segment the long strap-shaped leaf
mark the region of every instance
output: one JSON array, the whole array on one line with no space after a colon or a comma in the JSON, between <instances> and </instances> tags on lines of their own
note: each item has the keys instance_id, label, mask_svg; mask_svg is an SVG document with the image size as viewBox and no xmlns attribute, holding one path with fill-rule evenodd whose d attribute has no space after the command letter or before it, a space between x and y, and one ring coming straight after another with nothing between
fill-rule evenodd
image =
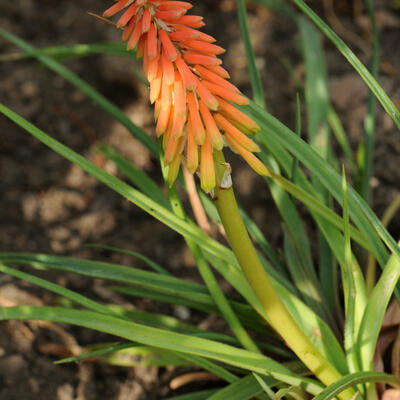
<instances>
[{"instance_id":1,"label":"long strap-shaped leaf","mask_svg":"<svg viewBox=\"0 0 400 400\"><path fill-rule=\"evenodd\" d=\"M214 393L216 392L216 389L212 389L208 390L204 390L196 392L192 392L188 394L181 395L168 398L164 400L205 400Z\"/></svg>"},{"instance_id":2,"label":"long strap-shaped leaf","mask_svg":"<svg viewBox=\"0 0 400 400\"><path fill-rule=\"evenodd\" d=\"M43 55L58 58L82 57L97 54L108 54L121 56L136 59L136 53L131 51L130 52L126 51L126 46L122 43L116 44L79 44L69 45L53 46L38 48L34 50L18 53L4 54L0 56L0 62L21 60L28 58L32 58Z\"/></svg>"},{"instance_id":3,"label":"long strap-shaped leaf","mask_svg":"<svg viewBox=\"0 0 400 400\"><path fill-rule=\"evenodd\" d=\"M333 399L339 394L346 389L350 387L353 387L359 384L369 382L381 382L390 384L395 385L400 387L400 377L379 372L374 372L359 372L352 374L346 376L342 378L322 391L318 396L314 397L314 400L328 400Z\"/></svg>"},{"instance_id":4,"label":"long strap-shaped leaf","mask_svg":"<svg viewBox=\"0 0 400 400\"><path fill-rule=\"evenodd\" d=\"M321 390L321 385L310 379L302 378L293 374L281 364L265 356L237 348L217 342L162 330L145 326L106 315L94 312L56 307L43 307L21 306L19 307L4 307L0 309L0 320L16 319L27 320L44 320L81 326L118 336L135 342L175 351L209 358L264 375L270 375L283 382L298 385L303 385L310 394L318 394Z\"/></svg>"},{"instance_id":5,"label":"long strap-shaped leaf","mask_svg":"<svg viewBox=\"0 0 400 400\"><path fill-rule=\"evenodd\" d=\"M139 312L139 319L137 312L127 311L121 308L109 307L96 302L86 297L48 281L42 279L15 269L9 268L0 263L0 271L32 283L69 299L76 303L81 305L89 309L103 314L128 320L132 320L139 322L144 318L146 325L157 323L157 327L168 328L168 322L172 322L171 320L167 321L165 320L171 317L153 315ZM213 373L229 382L233 382L237 380L236 376L221 366L209 360L193 355L179 355L178 358L182 358ZM173 321L176 329L178 324L183 328L181 321ZM133 343L121 345L124 346L135 346ZM110 349L109 352L114 352L115 350ZM175 353L172 357L176 357ZM189 330L191 330L188 324Z\"/></svg>"},{"instance_id":6,"label":"long strap-shaped leaf","mask_svg":"<svg viewBox=\"0 0 400 400\"><path fill-rule=\"evenodd\" d=\"M253 49L251 42L250 37L248 26L246 8L246 0L237 0L238 15L239 19L239 23L241 31L241 36L244 44L251 83L253 91L253 97L255 102L262 107L266 108L265 102L265 98L263 88L258 69L257 69L255 57Z\"/></svg>"},{"instance_id":7,"label":"long strap-shaped leaf","mask_svg":"<svg viewBox=\"0 0 400 400\"><path fill-rule=\"evenodd\" d=\"M252 375L248 375L220 390L211 396L206 399L209 400L246 400L251 399L255 396L263 392L262 388L255 377ZM269 384L275 383L276 385L276 380L271 378L267 378Z\"/></svg>"},{"instance_id":8,"label":"long strap-shaped leaf","mask_svg":"<svg viewBox=\"0 0 400 400\"><path fill-rule=\"evenodd\" d=\"M370 296L364 315L359 332L358 341L358 348L361 366L365 370L369 370L373 368L373 359L377 341L386 311L389 302L400 276L400 260L394 253L390 258Z\"/></svg>"}]
</instances>

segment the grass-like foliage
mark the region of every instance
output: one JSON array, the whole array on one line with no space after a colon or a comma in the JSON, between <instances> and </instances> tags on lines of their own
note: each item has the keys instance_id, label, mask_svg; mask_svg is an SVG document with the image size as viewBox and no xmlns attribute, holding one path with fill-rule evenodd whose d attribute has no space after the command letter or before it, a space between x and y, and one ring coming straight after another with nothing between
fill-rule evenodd
<instances>
[{"instance_id":1,"label":"grass-like foliage","mask_svg":"<svg viewBox=\"0 0 400 400\"><path fill-rule=\"evenodd\" d=\"M20 54L0 57L0 62L21 62L30 57L68 81L129 130L160 162L167 188L163 190L149 175L135 167L112 147L98 146L98 151L116 164L125 181L118 179L56 140L1 103L0 112L44 144L183 237L194 258L204 284L195 284L172 276L165 267L129 249L105 248L137 257L146 263L151 271L107 263L44 254L0 253L0 271L39 286L67 300L68 307L4 307L0 309L0 320L17 319L36 319L76 325L114 335L120 342L89 347L83 355L58 361L62 363L96 357L103 362L119 363L117 355L122 353L138 355L145 365L196 365L222 378L226 383L225 388L192 393L174 399L275 399L286 398L327 400L333 398L378 398L375 381L400 386L400 377L374 370L374 356L381 327L390 301L399 301L400 248L369 206L376 100L400 129L400 114L376 79L378 71L378 40L372 1L365 1L373 31L372 70L368 70L331 28L302 0L292 0L298 9L276 0L253 1L289 19L298 29L305 68L305 80L299 83L302 94L297 100L297 125L295 133L267 111L263 89L248 30L245 0L237 0L238 14L254 101L238 107L261 128L254 138L259 147L258 157L264 164L260 171L280 214L284 230L282 251L275 249L243 209L237 206L232 189L225 183L227 172L222 153L216 150L214 156L216 183L213 200L196 187L204 212L212 224L223 224L232 250L211 237L185 212L175 185L190 193L192 181L187 178L187 171L171 180L171 169L176 167L173 161L165 168L164 148L130 120L122 111L64 65L62 60L96 54L108 54L131 57L133 53L116 44L85 44L38 49L9 32L0 29L0 37L11 42L21 50ZM216 333L164 315L128 310L115 305L100 303L29 273L20 271L18 265L70 273L109 281L108 289L129 296L184 306L216 315L225 320L231 329L229 334ZM365 139L361 146L363 157L356 159L340 120L330 102L321 32L334 44L370 88L365 125ZM312 253L306 226L298 209L299 204L306 208L317 228L317 253ZM213 271L217 271L240 295L240 299L230 298L220 288ZM343 167L332 150L335 139L342 150ZM306 116L306 132L301 132L301 108ZM256 171L258 166L248 156L250 152L241 154ZM353 189L346 178L345 169L358 185ZM209 189L201 163L202 187ZM375 273L375 262L381 267L379 273ZM143 83L147 80L137 73Z\"/></svg>"}]
</instances>

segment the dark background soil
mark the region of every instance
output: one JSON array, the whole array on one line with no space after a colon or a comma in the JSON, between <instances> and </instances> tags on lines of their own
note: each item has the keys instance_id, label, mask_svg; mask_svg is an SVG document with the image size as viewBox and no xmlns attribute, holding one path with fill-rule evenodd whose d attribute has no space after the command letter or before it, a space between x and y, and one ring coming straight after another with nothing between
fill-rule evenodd
<instances>
[{"instance_id":1,"label":"dark background soil","mask_svg":"<svg viewBox=\"0 0 400 400\"><path fill-rule=\"evenodd\" d=\"M43 252L109 261L146 268L144 264L128 256L86 248L85 243L99 243L139 251L161 264L174 274L193 280L199 280L193 261L181 238L50 150L0 115L0 251ZM34 322L26 323L13 321L0 324L0 400L40 399L77 400L158 399L188 390L187 386L174 391L168 387L171 379L189 370L184 368L121 368L98 363L71 364L57 366L52 363L61 356L59 348L96 343L109 339L104 335L81 329ZM93 147L102 142L112 145L136 165L160 181L159 167L144 148L118 123L60 77L31 60L0 63L0 101L54 137L103 167L109 172L116 174L115 166L94 152ZM88 16L86 10L100 14L110 3L106 1L2 0L0 6L0 26L38 47L82 43L118 42L120 32ZM269 112L293 128L296 89L281 61L288 60L301 80L304 70L299 56L297 31L285 18L274 14L264 8L252 5L249 9L249 24L265 90ZM135 63L130 59L107 56L92 56L81 59L67 60L65 64L123 110L138 125L153 135L153 120L146 89L136 80L132 72ZM354 149L362 136L367 90L353 70L330 43L325 43L327 63L333 104L342 118ZM234 81L246 94L250 95L244 50L240 38L234 0L195 2L194 13L203 15L207 24L205 31L214 35L227 51L224 62ZM378 107L374 179L374 208L379 216L399 191L400 166L399 162L400 146L399 135L382 109ZM382 48L380 82L393 100L400 100L400 14L393 1L375 1ZM281 243L281 226L266 186L245 166L235 159L234 180L241 201L271 242L278 247ZM367 18L360 1L336 1L332 13L331 0L309 2L324 18L328 18L342 37L347 41L364 63L368 63L370 37ZM168 313L206 327L227 329L213 317L143 300L134 300L110 294L102 288L102 283L68 275L46 274L54 281L99 300L131 305L136 308ZM52 304L55 300L51 295L7 276L0 275L0 306L15 304ZM0 54L19 52L17 48L0 38ZM396 238L400 229L400 218L395 218L389 227ZM188 386L190 390L217 384L206 381Z\"/></svg>"}]
</instances>

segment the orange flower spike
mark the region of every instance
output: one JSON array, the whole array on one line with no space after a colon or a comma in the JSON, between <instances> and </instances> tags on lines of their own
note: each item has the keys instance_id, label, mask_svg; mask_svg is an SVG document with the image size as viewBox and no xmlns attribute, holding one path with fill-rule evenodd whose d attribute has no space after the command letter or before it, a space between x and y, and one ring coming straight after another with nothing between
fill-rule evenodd
<instances>
[{"instance_id":1,"label":"orange flower spike","mask_svg":"<svg viewBox=\"0 0 400 400\"><path fill-rule=\"evenodd\" d=\"M151 25L151 15L149 9L145 9L143 13L142 20L142 33L145 33L149 31Z\"/></svg>"},{"instance_id":2,"label":"orange flower spike","mask_svg":"<svg viewBox=\"0 0 400 400\"><path fill-rule=\"evenodd\" d=\"M269 172L265 165L252 153L246 150L241 146L230 136L226 136L227 141L243 158L250 166L256 172L261 175L266 176L270 176Z\"/></svg>"},{"instance_id":3,"label":"orange flower spike","mask_svg":"<svg viewBox=\"0 0 400 400\"><path fill-rule=\"evenodd\" d=\"M191 50L195 50L205 54L212 55L219 55L225 53L226 50L219 46L199 40L186 40L181 42L182 45L191 49Z\"/></svg>"},{"instance_id":4,"label":"orange flower spike","mask_svg":"<svg viewBox=\"0 0 400 400\"><path fill-rule=\"evenodd\" d=\"M158 53L158 47L156 30L154 24L150 24L149 30L147 34L147 49L148 57L150 60L156 57Z\"/></svg>"},{"instance_id":5,"label":"orange flower spike","mask_svg":"<svg viewBox=\"0 0 400 400\"><path fill-rule=\"evenodd\" d=\"M126 7L130 0L121 0L119 1L104 12L103 15L105 17L110 17L114 15Z\"/></svg>"},{"instance_id":6,"label":"orange flower spike","mask_svg":"<svg viewBox=\"0 0 400 400\"><path fill-rule=\"evenodd\" d=\"M174 82L175 76L174 67L173 63L169 60L166 54L165 49L164 50L163 48L161 56L162 68L163 77L164 76L168 85L170 85Z\"/></svg>"},{"instance_id":7,"label":"orange flower spike","mask_svg":"<svg viewBox=\"0 0 400 400\"><path fill-rule=\"evenodd\" d=\"M193 90L197 87L198 81L196 77L192 72L183 59L178 55L177 59L175 60L175 64L177 67L183 79L185 86L186 90Z\"/></svg>"},{"instance_id":8,"label":"orange flower spike","mask_svg":"<svg viewBox=\"0 0 400 400\"><path fill-rule=\"evenodd\" d=\"M198 153L198 146L196 140L195 134L192 127L191 119L188 120L187 129L187 136L186 159L186 164L187 168L190 173L194 173L197 169L199 160Z\"/></svg>"},{"instance_id":9,"label":"orange flower spike","mask_svg":"<svg viewBox=\"0 0 400 400\"><path fill-rule=\"evenodd\" d=\"M215 84L208 81L202 81L203 85L214 95L216 95L223 98L224 99L231 101L239 105L244 105L249 104L249 100L245 97L237 93Z\"/></svg>"},{"instance_id":10,"label":"orange flower spike","mask_svg":"<svg viewBox=\"0 0 400 400\"><path fill-rule=\"evenodd\" d=\"M215 57L196 53L194 52L188 52L183 55L183 58L190 64L196 64L207 65L216 66L221 64L222 62L221 60Z\"/></svg>"},{"instance_id":11,"label":"orange flower spike","mask_svg":"<svg viewBox=\"0 0 400 400\"><path fill-rule=\"evenodd\" d=\"M165 50L167 57L170 61L175 61L178 55L178 54L167 33L162 29L160 29L159 32L159 37L161 41L162 45Z\"/></svg>"},{"instance_id":12,"label":"orange flower spike","mask_svg":"<svg viewBox=\"0 0 400 400\"><path fill-rule=\"evenodd\" d=\"M117 27L120 28L126 26L129 22L134 16L137 10L137 6L135 4L131 4L133 5L130 5L126 12L124 13L118 21L117 23Z\"/></svg>"},{"instance_id":13,"label":"orange flower spike","mask_svg":"<svg viewBox=\"0 0 400 400\"><path fill-rule=\"evenodd\" d=\"M238 129L233 125L224 117L220 113L214 114L214 118L217 123L225 132L225 137L230 136L241 146L248 151L253 152L259 152L260 150L259 146L246 136Z\"/></svg>"},{"instance_id":14,"label":"orange flower spike","mask_svg":"<svg viewBox=\"0 0 400 400\"><path fill-rule=\"evenodd\" d=\"M216 184L215 177L215 171L213 157L213 150L211 140L207 134L205 140L201 148L200 173L201 188L207 193L208 193L214 188Z\"/></svg>"},{"instance_id":15,"label":"orange flower spike","mask_svg":"<svg viewBox=\"0 0 400 400\"><path fill-rule=\"evenodd\" d=\"M227 81L229 74L221 65L221 60L216 57L224 52L223 48L214 44L215 38L197 30L204 25L202 16L185 15L192 5L189 1L157 0L113 0L116 2L103 14L108 17L124 10L117 23L118 28L123 28L122 40L127 42L127 50L137 48L137 58L143 57L143 68L150 85L150 101L154 106L157 136L162 138L162 146L165 152L164 159L169 169L167 181L172 185L178 175L183 153L188 170L193 174L199 167L202 190L209 192L215 187L216 181L213 151L222 149L225 143L235 150L260 174L268 175L268 169L251 153L259 150L258 146L245 135L259 131L259 126L245 114L229 103L248 104L248 99L241 95L239 90Z\"/></svg>"},{"instance_id":16,"label":"orange flower spike","mask_svg":"<svg viewBox=\"0 0 400 400\"><path fill-rule=\"evenodd\" d=\"M220 150L223 148L224 142L222 136L212 115L207 106L200 100L199 103L200 111L201 115L206 127L206 136L210 138L213 148Z\"/></svg>"},{"instance_id":17,"label":"orange flower spike","mask_svg":"<svg viewBox=\"0 0 400 400\"><path fill-rule=\"evenodd\" d=\"M261 129L258 124L245 114L239 110L234 106L228 102L220 98L217 98L219 105L219 111L229 120L235 122L240 125L254 133L258 132Z\"/></svg>"},{"instance_id":18,"label":"orange flower spike","mask_svg":"<svg viewBox=\"0 0 400 400\"><path fill-rule=\"evenodd\" d=\"M211 71L207 68L203 66L199 65L195 65L194 68L197 73L204 79L207 80L224 87L231 91L239 93L240 91L237 89L238 88L217 74Z\"/></svg>"},{"instance_id":19,"label":"orange flower spike","mask_svg":"<svg viewBox=\"0 0 400 400\"><path fill-rule=\"evenodd\" d=\"M205 139L205 130L200 116L199 109L198 105L196 101L195 95L192 91L187 94L187 101L189 109L189 119L191 126L191 130L193 133L197 144L202 145Z\"/></svg>"}]
</instances>

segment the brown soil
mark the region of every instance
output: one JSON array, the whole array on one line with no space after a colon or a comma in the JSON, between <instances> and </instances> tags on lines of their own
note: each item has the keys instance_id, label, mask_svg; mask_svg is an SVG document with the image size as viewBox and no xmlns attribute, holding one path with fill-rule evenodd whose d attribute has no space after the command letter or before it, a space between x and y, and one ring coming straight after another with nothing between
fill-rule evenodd
<instances>
[{"instance_id":1,"label":"brown soil","mask_svg":"<svg viewBox=\"0 0 400 400\"><path fill-rule=\"evenodd\" d=\"M5 118L0 116L0 251L42 252L101 260L145 268L144 264L130 257L84 247L85 243L102 243L141 252L177 275L199 281L193 261L180 237L44 146ZM175 391L169 388L170 379L189 370L185 368L123 368L97 363L54 365L61 348L75 342L82 346L110 339L104 335L65 325L60 332L53 324L10 322L1 323L0 338L0 400L40 399L75 400L157 399L187 391L187 386ZM0 101L54 137L103 167L109 172L116 174L115 166L98 156L92 149L99 143L111 144L133 163L161 182L158 166L141 144L132 138L127 131L63 79L31 60L0 63ZM109 5L108 1L82 0L78 2L41 0L13 0L0 4L0 26L38 47L84 43L118 42L119 32L88 16L86 10L100 14ZM250 27L258 63L263 66L262 75L269 112L293 128L295 87L281 61L284 57L291 62L301 79L303 71L299 55L296 30L287 20L260 7L250 6L249 11ZM107 56L94 56L81 59L67 60L65 64L123 110L134 122L153 134L153 121L146 91L131 73L135 63L130 59ZM355 149L363 133L362 122L365 111L366 89L351 68L331 44L325 44L333 103L342 117ZM224 60L234 82L250 96L244 51L240 38L234 0L196 2L195 12L204 15L207 25L205 30L214 35L227 50ZM400 173L399 163L400 145L399 137L390 120L379 106L378 113L374 180L374 206L379 216L399 191ZM281 225L266 186L246 167L235 159L234 179L241 201L274 245L281 246ZM399 71L400 16L383 1L376 2L382 45L382 69L380 81L392 99L400 99ZM110 294L102 288L102 283L67 275L40 273L48 278L96 299L185 317L193 323L227 329L212 317L202 314L141 300L134 300ZM369 62L364 49L369 47L368 21L364 13L354 15L347 2L337 1L335 10L343 24L345 37L363 61ZM21 304L54 304L56 298L23 282L0 275L0 305ZM1 55L20 50L0 38ZM191 383L189 389L211 387L219 382ZM400 232L400 218L395 218L390 227L395 236ZM326 10L319 8L321 15L333 17ZM316 0L310 5L321 7ZM355 38L348 32L356 32Z\"/></svg>"}]
</instances>

